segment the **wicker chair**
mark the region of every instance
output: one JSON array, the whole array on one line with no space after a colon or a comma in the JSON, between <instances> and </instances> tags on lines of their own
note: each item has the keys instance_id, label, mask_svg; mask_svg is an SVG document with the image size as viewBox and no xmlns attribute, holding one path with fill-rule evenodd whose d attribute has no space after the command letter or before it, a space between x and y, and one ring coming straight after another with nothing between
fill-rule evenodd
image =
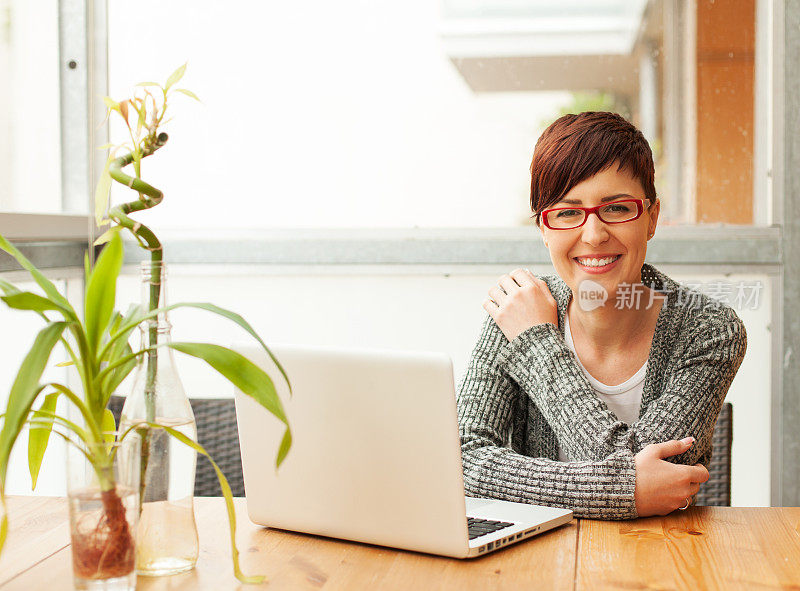
<instances>
[{"instance_id":1,"label":"wicker chair","mask_svg":"<svg viewBox=\"0 0 800 591\"><path fill-rule=\"evenodd\" d=\"M234 496L244 496L244 485L234 400L230 398L218 399L190 399L197 425L199 442L213 457L227 478ZM730 506L732 423L732 404L724 403L718 418L712 438L713 454L709 468L710 478L700 489L695 498L695 505L720 506ZM198 458L195 480L195 496L221 496L217 478L212 466L205 458ZM120 396L112 396L109 405L118 424L125 398Z\"/></svg>"},{"instance_id":2,"label":"wicker chair","mask_svg":"<svg viewBox=\"0 0 800 591\"><path fill-rule=\"evenodd\" d=\"M234 398L204 399L190 399L197 426L198 441L216 462L226 477L231 488L233 496L244 497L244 485ZM195 478L195 496L222 496L216 474L210 462L205 457L198 457ZM121 396L112 396L109 405L118 425L125 399Z\"/></svg>"},{"instance_id":3,"label":"wicker chair","mask_svg":"<svg viewBox=\"0 0 800 591\"><path fill-rule=\"evenodd\" d=\"M695 505L718 506L731 506L731 456L732 432L732 404L724 403L718 418L712 438L712 444L713 450L712 459L708 468L710 476L708 481L701 486L699 491L695 498Z\"/></svg>"}]
</instances>

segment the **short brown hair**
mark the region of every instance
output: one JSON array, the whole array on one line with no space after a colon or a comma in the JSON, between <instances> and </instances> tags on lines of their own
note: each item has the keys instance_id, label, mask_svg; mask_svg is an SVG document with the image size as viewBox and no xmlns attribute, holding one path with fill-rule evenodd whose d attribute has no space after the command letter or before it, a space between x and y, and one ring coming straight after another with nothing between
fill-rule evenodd
<instances>
[{"instance_id":1,"label":"short brown hair","mask_svg":"<svg viewBox=\"0 0 800 591\"><path fill-rule=\"evenodd\" d=\"M618 114L607 112L584 112L577 114L564 115L551 124L542 134L536 144L531 165L531 181L530 204L538 225L540 212L562 199L574 186L611 166L615 162L619 162L618 170L628 169L641 184L648 200L652 203L657 199L654 183L654 165L651 149L643 135L635 126Z\"/></svg>"}]
</instances>

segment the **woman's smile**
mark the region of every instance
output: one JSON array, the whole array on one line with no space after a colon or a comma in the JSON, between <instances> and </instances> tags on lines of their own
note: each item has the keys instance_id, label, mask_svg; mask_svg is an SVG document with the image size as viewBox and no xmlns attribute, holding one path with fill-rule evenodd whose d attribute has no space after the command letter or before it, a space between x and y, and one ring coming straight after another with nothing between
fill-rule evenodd
<instances>
[{"instance_id":1,"label":"woman's smile","mask_svg":"<svg viewBox=\"0 0 800 591\"><path fill-rule=\"evenodd\" d=\"M618 254L616 255L598 255L575 257L573 259L576 263L584 272L592 274L600 274L605 273L617 266L617 262L621 259L622 255Z\"/></svg>"}]
</instances>

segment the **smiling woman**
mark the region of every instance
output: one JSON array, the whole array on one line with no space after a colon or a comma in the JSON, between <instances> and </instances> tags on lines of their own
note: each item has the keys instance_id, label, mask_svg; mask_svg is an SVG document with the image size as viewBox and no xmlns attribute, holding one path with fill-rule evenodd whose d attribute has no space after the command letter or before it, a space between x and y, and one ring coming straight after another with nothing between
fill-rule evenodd
<instances>
[{"instance_id":1,"label":"smiling woman","mask_svg":"<svg viewBox=\"0 0 800 591\"><path fill-rule=\"evenodd\" d=\"M534 149L530 203L557 274L540 278L521 268L501 277L482 305L489 314L459 390L458 402L466 494L569 508L582 517L622 519L686 509L708 475L713 427L728 389L747 349L744 325L731 308L685 288L645 262L647 242L655 233L660 207L653 184L654 170L650 148L640 131L620 116L612 113L590 112L562 117L545 130Z\"/></svg>"}]
</instances>

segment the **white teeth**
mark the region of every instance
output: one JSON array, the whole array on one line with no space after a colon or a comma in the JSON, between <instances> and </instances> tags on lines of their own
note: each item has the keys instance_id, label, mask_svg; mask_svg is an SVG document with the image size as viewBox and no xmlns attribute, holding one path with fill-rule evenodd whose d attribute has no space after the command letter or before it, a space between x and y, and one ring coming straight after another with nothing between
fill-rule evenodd
<instances>
[{"instance_id":1,"label":"white teeth","mask_svg":"<svg viewBox=\"0 0 800 591\"><path fill-rule=\"evenodd\" d=\"M597 267L604 266L613 262L617 260L621 255L615 255L617 256L607 257L602 259L592 258L584 259L586 258L579 258L577 259L579 263L585 266Z\"/></svg>"}]
</instances>

